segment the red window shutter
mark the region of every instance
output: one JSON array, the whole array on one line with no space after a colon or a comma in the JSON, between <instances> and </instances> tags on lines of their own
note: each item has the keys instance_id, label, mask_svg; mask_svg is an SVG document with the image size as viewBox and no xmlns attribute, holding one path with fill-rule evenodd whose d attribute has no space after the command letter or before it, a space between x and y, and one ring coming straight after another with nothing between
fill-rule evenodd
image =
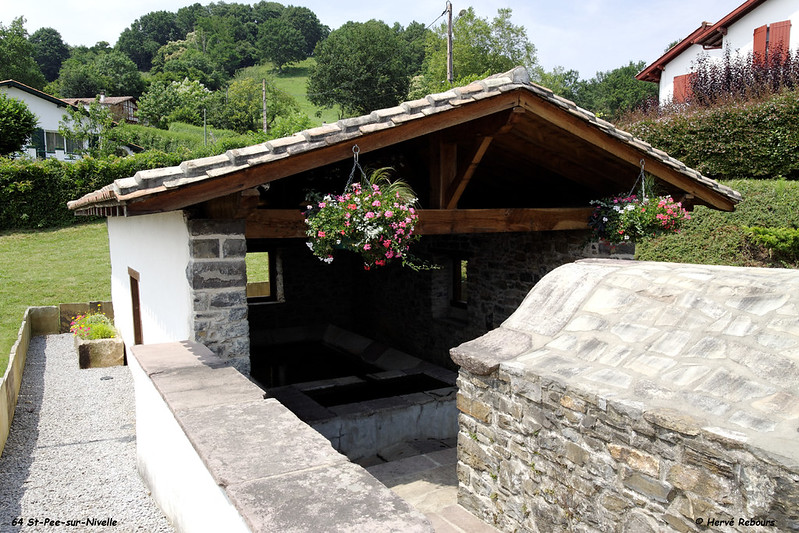
<instances>
[{"instance_id":1,"label":"red window shutter","mask_svg":"<svg viewBox=\"0 0 799 533\"><path fill-rule=\"evenodd\" d=\"M754 30L753 53L754 62L756 63L763 62L766 56L767 48L767 32L768 28L765 24L764 26L759 27Z\"/></svg>"},{"instance_id":2,"label":"red window shutter","mask_svg":"<svg viewBox=\"0 0 799 533\"><path fill-rule=\"evenodd\" d=\"M690 99L691 93L691 81L695 75L695 72L683 75L675 76L673 82L673 103L683 103Z\"/></svg>"},{"instance_id":3,"label":"red window shutter","mask_svg":"<svg viewBox=\"0 0 799 533\"><path fill-rule=\"evenodd\" d=\"M790 48L790 35L791 21L789 20L773 23L769 27L769 42L768 47L770 55L779 54L782 58L786 55Z\"/></svg>"}]
</instances>

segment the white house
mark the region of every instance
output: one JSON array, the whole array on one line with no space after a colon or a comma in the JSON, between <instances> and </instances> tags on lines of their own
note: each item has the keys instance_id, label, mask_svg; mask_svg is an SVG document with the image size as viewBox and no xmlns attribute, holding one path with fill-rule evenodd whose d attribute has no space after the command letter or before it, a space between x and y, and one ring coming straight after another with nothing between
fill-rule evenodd
<instances>
[{"instance_id":1,"label":"white house","mask_svg":"<svg viewBox=\"0 0 799 533\"><path fill-rule=\"evenodd\" d=\"M686 99L690 87L689 78L697 59L703 54L714 60L721 60L728 48L731 54L752 55L757 59L780 50L796 50L799 46L799 32L791 31L791 27L799 22L799 0L748 0L715 23L703 22L697 29L648 66L635 77L639 80L658 83L660 102L665 103L669 101L681 102Z\"/></svg>"},{"instance_id":2,"label":"white house","mask_svg":"<svg viewBox=\"0 0 799 533\"><path fill-rule=\"evenodd\" d=\"M23 101L36 116L38 120L38 127L28 145L24 147L22 151L31 157L48 158L55 158L61 160L72 160L80 158L79 151L83 146L73 140L64 138L58 131L60 122L64 118L67 108L79 108L55 97L13 80L0 81L0 91L13 98Z\"/></svg>"}]
</instances>

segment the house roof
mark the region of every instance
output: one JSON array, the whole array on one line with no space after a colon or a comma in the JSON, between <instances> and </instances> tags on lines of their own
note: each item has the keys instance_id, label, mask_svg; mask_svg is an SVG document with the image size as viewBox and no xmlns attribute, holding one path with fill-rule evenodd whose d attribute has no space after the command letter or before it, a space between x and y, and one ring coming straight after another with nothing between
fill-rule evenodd
<instances>
[{"instance_id":1,"label":"house roof","mask_svg":"<svg viewBox=\"0 0 799 533\"><path fill-rule=\"evenodd\" d=\"M693 45L702 45L704 49L713 49L720 48L729 27L761 4L767 0L747 0L716 23L703 22L699 27L639 73L635 78L641 81L648 81L659 83L661 75L667 64Z\"/></svg>"},{"instance_id":2,"label":"house roof","mask_svg":"<svg viewBox=\"0 0 799 533\"><path fill-rule=\"evenodd\" d=\"M131 96L103 96L101 103L105 105L115 105L123 103L127 101L136 101L135 97ZM84 104L90 104L98 98L94 97L95 98L63 98L64 101L73 105Z\"/></svg>"},{"instance_id":3,"label":"house roof","mask_svg":"<svg viewBox=\"0 0 799 533\"><path fill-rule=\"evenodd\" d=\"M502 174L523 172L527 166L535 165L583 184L590 183L594 175L609 182L606 188L622 189L618 183L632 183L642 160L646 165L646 170L678 190L694 196L697 202L730 211L741 198L739 193L706 177L665 153L621 130L545 88L530 82L527 69L518 68L461 87L358 117L345 119L253 146L231 150L222 155L187 161L178 166L141 171L68 203L69 208L80 213L114 214L121 206L128 215L159 212L180 209L249 189L286 177L352 158L353 145L357 143L362 155L407 141L457 128L467 132L492 124L494 129L482 135L479 145L471 154L469 169L454 187L456 200L446 207L452 208L493 138L505 139L492 145L492 174L481 178L497 187ZM597 157L607 158L607 168L597 169ZM512 165L501 167L508 154L515 158ZM618 173L633 178L612 183ZM552 143L560 143L557 153L549 148Z\"/></svg>"},{"instance_id":4,"label":"house roof","mask_svg":"<svg viewBox=\"0 0 799 533\"><path fill-rule=\"evenodd\" d=\"M14 80L6 80L4 81L0 81L0 87L6 87L19 89L32 95L52 103L60 107L71 107L78 109L75 105L31 87Z\"/></svg>"}]
</instances>

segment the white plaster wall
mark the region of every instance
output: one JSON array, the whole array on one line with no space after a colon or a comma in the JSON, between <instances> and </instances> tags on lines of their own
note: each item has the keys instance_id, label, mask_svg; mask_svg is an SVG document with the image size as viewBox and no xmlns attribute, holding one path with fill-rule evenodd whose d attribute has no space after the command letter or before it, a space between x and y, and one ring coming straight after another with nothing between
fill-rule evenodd
<instances>
[{"instance_id":1,"label":"white plaster wall","mask_svg":"<svg viewBox=\"0 0 799 533\"><path fill-rule=\"evenodd\" d=\"M111 217L107 218L112 274L111 290L116 324L127 346L132 346L134 340L132 306L128 267L138 272L143 340L145 344L180 341L190 339L192 334L191 326L192 298L186 271L190 259L189 234L183 211L166 213L128 217Z\"/></svg>"},{"instance_id":2,"label":"white plaster wall","mask_svg":"<svg viewBox=\"0 0 799 533\"><path fill-rule=\"evenodd\" d=\"M157 504L176 530L180 532L205 531L217 531L246 533L250 530L221 487L216 483L161 396L134 356L129 356L128 361L135 384L137 463L139 472Z\"/></svg>"},{"instance_id":3,"label":"white plaster wall","mask_svg":"<svg viewBox=\"0 0 799 533\"><path fill-rule=\"evenodd\" d=\"M718 50L703 50L702 45L693 45L679 56L667 64L662 74L659 89L661 104L671 99L673 92L673 77L690 72L692 65L702 52L715 60L723 60L725 50L729 47L732 53L749 54L753 49L753 33L755 28L765 25L786 20L791 20L790 49L795 52L799 46L799 2L795 0L769 0L756 8L728 28L728 32L724 39L722 49Z\"/></svg>"}]
</instances>

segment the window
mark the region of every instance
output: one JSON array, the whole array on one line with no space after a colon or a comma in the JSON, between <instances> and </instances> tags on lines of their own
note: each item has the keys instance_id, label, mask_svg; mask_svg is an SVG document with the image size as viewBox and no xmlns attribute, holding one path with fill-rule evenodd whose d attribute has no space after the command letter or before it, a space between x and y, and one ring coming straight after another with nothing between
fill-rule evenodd
<instances>
[{"instance_id":1,"label":"window","mask_svg":"<svg viewBox=\"0 0 799 533\"><path fill-rule=\"evenodd\" d=\"M791 21L787 20L770 24L759 27L754 30L753 41L753 54L755 63L763 63L770 55L778 57L781 59L787 55L790 47L790 35Z\"/></svg>"},{"instance_id":2,"label":"window","mask_svg":"<svg viewBox=\"0 0 799 533\"><path fill-rule=\"evenodd\" d=\"M70 154L77 154L81 152L84 148L83 143L67 137L66 142L66 152Z\"/></svg>"},{"instance_id":3,"label":"window","mask_svg":"<svg viewBox=\"0 0 799 533\"><path fill-rule=\"evenodd\" d=\"M271 301L277 301L277 274L276 255L274 251L257 252L247 253L245 258L247 274L247 283L246 292L248 300L252 302Z\"/></svg>"},{"instance_id":4,"label":"window","mask_svg":"<svg viewBox=\"0 0 799 533\"><path fill-rule=\"evenodd\" d=\"M45 131L45 144L47 152L54 152L57 150L65 150L65 140L63 136L57 132L51 131Z\"/></svg>"}]
</instances>

